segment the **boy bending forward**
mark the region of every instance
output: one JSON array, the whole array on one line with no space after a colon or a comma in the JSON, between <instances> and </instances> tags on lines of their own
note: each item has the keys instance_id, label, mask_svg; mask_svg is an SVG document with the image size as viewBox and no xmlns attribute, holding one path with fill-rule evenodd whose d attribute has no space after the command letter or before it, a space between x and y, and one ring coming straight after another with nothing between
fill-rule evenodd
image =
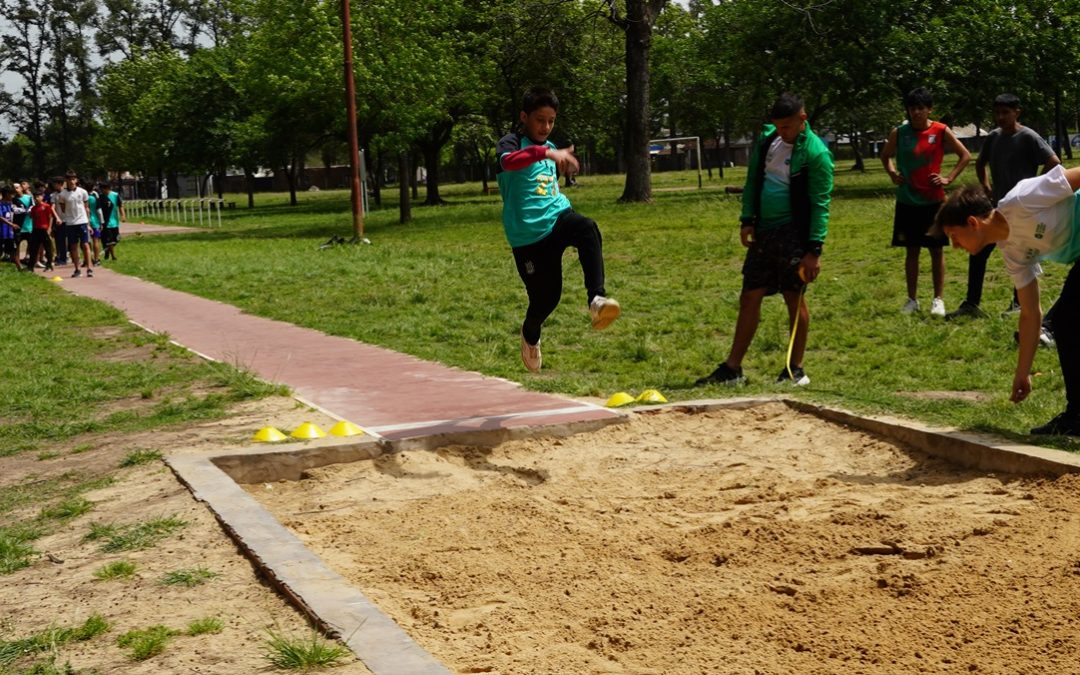
<instances>
[{"instance_id":1,"label":"boy bending forward","mask_svg":"<svg viewBox=\"0 0 1080 675\"><path fill-rule=\"evenodd\" d=\"M1042 318L1037 276L1041 273L1041 259L1073 264L1080 256L1080 218L1077 191L1080 187L1080 167L1067 170L1058 165L1040 176L1020 181L994 207L981 186L969 186L950 195L936 216L935 228L948 237L953 245L975 255L991 244L997 244L1017 292L1020 306L1018 362L1011 387L1011 401L1020 402L1032 391L1030 373L1039 338ZM1060 364L1065 385L1067 403L1065 411L1047 423L1031 430L1031 434L1057 434L1080 435L1080 272L1075 264L1068 274L1057 305L1054 327Z\"/></svg>"},{"instance_id":2,"label":"boy bending forward","mask_svg":"<svg viewBox=\"0 0 1080 675\"><path fill-rule=\"evenodd\" d=\"M559 150L548 139L556 118L559 104L556 95L548 89L534 88L525 93L520 116L522 131L506 135L497 143L498 183L503 203L503 223L507 239L512 249L518 272L526 288L529 304L521 330L521 356L526 369L538 373L542 363L540 341L542 324L560 303L562 291L562 255L568 247L576 247L583 274L593 329L603 329L620 315L620 307L617 301L606 297L601 233L594 221L574 212L569 201L559 190L558 174L576 174L580 168L571 148Z\"/></svg>"}]
</instances>

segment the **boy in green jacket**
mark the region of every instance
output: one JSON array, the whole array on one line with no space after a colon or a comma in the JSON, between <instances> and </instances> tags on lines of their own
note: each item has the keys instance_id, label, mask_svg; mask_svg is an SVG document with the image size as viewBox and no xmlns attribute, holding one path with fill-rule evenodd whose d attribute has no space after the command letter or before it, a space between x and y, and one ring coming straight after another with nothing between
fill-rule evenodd
<instances>
[{"instance_id":1,"label":"boy in green jacket","mask_svg":"<svg viewBox=\"0 0 1080 675\"><path fill-rule=\"evenodd\" d=\"M752 151L742 201L740 240L748 250L743 267L743 282L733 343L727 359L709 375L698 380L697 385L746 383L741 364L758 326L763 297L780 292L788 308L790 324L796 332L790 358L776 381L801 386L810 382L803 368L809 318L809 312L803 293L804 286L817 278L820 270L819 260L828 230L829 208L833 183L833 158L825 143L810 130L802 100L791 94L782 94L773 104L769 116L772 123L765 125Z\"/></svg>"}]
</instances>

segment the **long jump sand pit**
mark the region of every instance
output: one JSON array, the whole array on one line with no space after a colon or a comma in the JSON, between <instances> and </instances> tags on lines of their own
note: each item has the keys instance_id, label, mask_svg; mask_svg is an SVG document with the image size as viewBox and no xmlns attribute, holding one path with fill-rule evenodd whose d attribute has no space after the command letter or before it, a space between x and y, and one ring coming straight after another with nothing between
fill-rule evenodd
<instances>
[{"instance_id":1,"label":"long jump sand pit","mask_svg":"<svg viewBox=\"0 0 1080 675\"><path fill-rule=\"evenodd\" d=\"M309 470L301 481L246 486L275 516L447 666L460 673L1080 673L1080 475L1048 479L994 475L962 469L881 438L830 423L776 403L743 410L688 413L669 411L637 415L628 423L570 437L513 440L492 448L452 446Z\"/></svg>"}]
</instances>

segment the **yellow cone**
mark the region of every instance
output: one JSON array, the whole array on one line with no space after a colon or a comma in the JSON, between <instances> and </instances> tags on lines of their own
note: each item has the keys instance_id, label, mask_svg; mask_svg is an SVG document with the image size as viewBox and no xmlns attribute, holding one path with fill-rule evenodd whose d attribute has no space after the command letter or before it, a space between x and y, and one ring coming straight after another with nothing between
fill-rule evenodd
<instances>
[{"instance_id":1,"label":"yellow cone","mask_svg":"<svg viewBox=\"0 0 1080 675\"><path fill-rule=\"evenodd\" d=\"M261 428L253 437L252 440L258 442L277 442L287 438L284 433L274 427L268 427Z\"/></svg>"},{"instance_id":2,"label":"yellow cone","mask_svg":"<svg viewBox=\"0 0 1080 675\"><path fill-rule=\"evenodd\" d=\"M294 429L290 435L294 438L303 439L308 439L321 438L326 436L326 433L313 423L305 422L295 429Z\"/></svg>"},{"instance_id":3,"label":"yellow cone","mask_svg":"<svg viewBox=\"0 0 1080 675\"><path fill-rule=\"evenodd\" d=\"M667 403L667 399L656 389L646 389L637 397L636 401L642 403L650 403L652 404Z\"/></svg>"},{"instance_id":4,"label":"yellow cone","mask_svg":"<svg viewBox=\"0 0 1080 675\"><path fill-rule=\"evenodd\" d=\"M337 423L329 430L329 434L336 436L346 437L350 436L361 435L364 433L363 429L356 425L350 422L342 420Z\"/></svg>"},{"instance_id":5,"label":"yellow cone","mask_svg":"<svg viewBox=\"0 0 1080 675\"><path fill-rule=\"evenodd\" d=\"M61 282L62 280L63 279L59 276L55 276L50 279L50 280L54 282Z\"/></svg>"},{"instance_id":6,"label":"yellow cone","mask_svg":"<svg viewBox=\"0 0 1080 675\"><path fill-rule=\"evenodd\" d=\"M632 396L625 392L617 392L608 399L605 405L608 407L620 407L634 402L635 400Z\"/></svg>"}]
</instances>

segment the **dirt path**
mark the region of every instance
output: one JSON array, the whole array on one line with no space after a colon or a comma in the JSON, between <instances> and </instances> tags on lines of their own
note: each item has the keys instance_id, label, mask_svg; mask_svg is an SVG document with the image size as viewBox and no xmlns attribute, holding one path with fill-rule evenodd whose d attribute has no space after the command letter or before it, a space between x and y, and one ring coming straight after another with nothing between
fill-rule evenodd
<instances>
[{"instance_id":1,"label":"dirt path","mask_svg":"<svg viewBox=\"0 0 1080 675\"><path fill-rule=\"evenodd\" d=\"M565 439L511 441L493 449L451 447L314 470L308 480L249 486L250 490L333 567L356 584L437 657L459 672L526 673L1078 673L1080 598L1080 478L1022 479L960 470L895 445L773 404L747 411L639 416L630 424Z\"/></svg>"}]
</instances>

